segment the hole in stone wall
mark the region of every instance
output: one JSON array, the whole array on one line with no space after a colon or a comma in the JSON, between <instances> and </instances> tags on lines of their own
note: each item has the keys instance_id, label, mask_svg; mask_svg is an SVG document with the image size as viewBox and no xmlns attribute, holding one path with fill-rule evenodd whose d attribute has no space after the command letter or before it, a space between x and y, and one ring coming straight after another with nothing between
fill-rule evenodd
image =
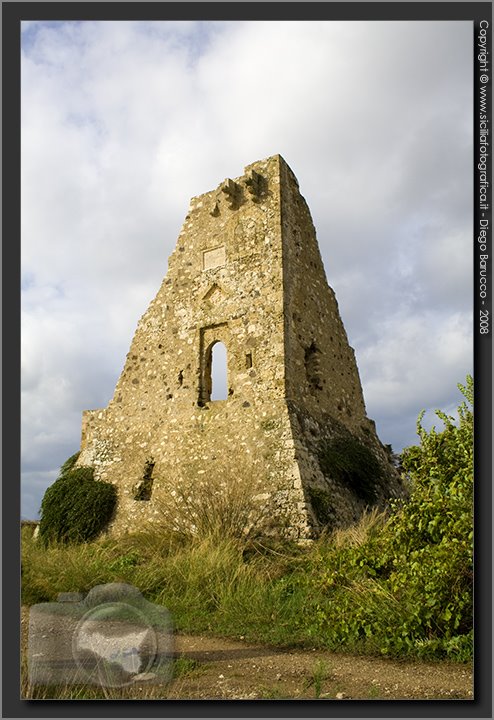
<instances>
[{"instance_id":1,"label":"hole in stone wall","mask_svg":"<svg viewBox=\"0 0 494 720\"><path fill-rule=\"evenodd\" d=\"M322 390L322 383L320 363L320 351L317 347L314 341L312 341L311 345L305 349L304 355L306 375L310 388L314 390Z\"/></svg>"},{"instance_id":2,"label":"hole in stone wall","mask_svg":"<svg viewBox=\"0 0 494 720\"><path fill-rule=\"evenodd\" d=\"M155 464L153 460L146 460L143 477L133 488L133 496L135 501L148 501L151 499L153 482L154 481L152 476Z\"/></svg>"},{"instance_id":3,"label":"hole in stone wall","mask_svg":"<svg viewBox=\"0 0 494 720\"><path fill-rule=\"evenodd\" d=\"M252 353L250 352L248 353L246 353L245 360L245 365L246 369L248 369L252 368L253 361L252 360Z\"/></svg>"},{"instance_id":4,"label":"hole in stone wall","mask_svg":"<svg viewBox=\"0 0 494 720\"><path fill-rule=\"evenodd\" d=\"M227 399L228 394L227 351L225 345L221 342L215 341L207 348L204 358L204 363L198 405L203 406L210 401L223 400Z\"/></svg>"},{"instance_id":5,"label":"hole in stone wall","mask_svg":"<svg viewBox=\"0 0 494 720\"><path fill-rule=\"evenodd\" d=\"M212 346L211 355L211 401L227 399L228 390L227 379L227 351L225 346L222 342L217 342Z\"/></svg>"}]
</instances>

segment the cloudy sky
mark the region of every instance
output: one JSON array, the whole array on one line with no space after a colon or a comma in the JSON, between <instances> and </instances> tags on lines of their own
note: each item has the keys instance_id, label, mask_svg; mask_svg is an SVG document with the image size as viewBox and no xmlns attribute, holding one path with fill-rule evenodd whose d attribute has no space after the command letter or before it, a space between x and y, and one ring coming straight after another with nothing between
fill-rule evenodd
<instances>
[{"instance_id":1,"label":"cloudy sky","mask_svg":"<svg viewBox=\"0 0 494 720\"><path fill-rule=\"evenodd\" d=\"M45 488L55 480L59 466L79 448L81 411L108 405L138 321L159 288L191 197L213 189L225 178L241 175L245 165L279 152L295 172L314 219L329 283L334 288L351 345L355 348L368 414L375 420L381 440L397 451L417 441L415 428L418 412L425 407L429 425L436 407L452 412L461 397L456 387L473 369L472 294L472 35L470 22L86 22L70 23L22 23L22 515L35 519Z\"/></svg>"}]
</instances>

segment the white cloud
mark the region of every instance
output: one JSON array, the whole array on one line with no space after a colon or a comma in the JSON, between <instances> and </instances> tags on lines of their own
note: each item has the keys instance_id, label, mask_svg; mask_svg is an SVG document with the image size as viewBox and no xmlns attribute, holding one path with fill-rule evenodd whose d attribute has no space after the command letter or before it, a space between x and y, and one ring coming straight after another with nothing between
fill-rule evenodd
<instances>
[{"instance_id":1,"label":"white cloud","mask_svg":"<svg viewBox=\"0 0 494 720\"><path fill-rule=\"evenodd\" d=\"M334 287L351 343L355 347L369 413L376 419L382 440L397 446L414 442L416 408L451 405L457 398L456 386L472 368L471 273L471 28L469 23L193 22L83 22L79 23L28 23L23 29L22 88L23 439L27 514L32 513L43 482L79 445L80 413L85 408L105 405L110 398L138 320L158 290L191 197L216 187L225 178L241 174L245 165L279 151L293 169L312 212L329 282Z\"/></svg>"},{"instance_id":2,"label":"white cloud","mask_svg":"<svg viewBox=\"0 0 494 720\"><path fill-rule=\"evenodd\" d=\"M461 398L456 383L464 383L466 374L473 364L471 337L472 318L469 312L448 315L427 311L422 314L403 316L394 316L380 325L381 339L357 352L368 413L390 426L388 441L399 451L402 447L402 428L397 432L392 429L392 423L404 417L408 418L409 428L414 429L415 420L422 409L445 409L451 407L451 398ZM410 443L409 436L405 435L406 443Z\"/></svg>"}]
</instances>

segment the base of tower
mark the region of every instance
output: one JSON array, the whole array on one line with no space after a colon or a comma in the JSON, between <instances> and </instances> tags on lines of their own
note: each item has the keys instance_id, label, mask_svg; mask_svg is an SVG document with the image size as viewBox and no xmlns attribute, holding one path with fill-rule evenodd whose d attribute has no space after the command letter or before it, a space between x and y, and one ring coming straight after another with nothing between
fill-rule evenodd
<instances>
[{"instance_id":1,"label":"base of tower","mask_svg":"<svg viewBox=\"0 0 494 720\"><path fill-rule=\"evenodd\" d=\"M107 532L116 536L148 528L191 535L213 531L241 537L276 537L309 542L320 535L355 523L368 507L386 508L390 499L405 496L404 486L384 447L378 440L372 422L364 418L358 427L350 428L328 414L318 421L289 401L239 408L234 400L210 402L179 423L173 419L157 428L151 437L116 433L114 418L107 416L112 410L101 411L88 422L78 465L92 465L97 479L114 483L118 489L118 508Z\"/></svg>"}]
</instances>

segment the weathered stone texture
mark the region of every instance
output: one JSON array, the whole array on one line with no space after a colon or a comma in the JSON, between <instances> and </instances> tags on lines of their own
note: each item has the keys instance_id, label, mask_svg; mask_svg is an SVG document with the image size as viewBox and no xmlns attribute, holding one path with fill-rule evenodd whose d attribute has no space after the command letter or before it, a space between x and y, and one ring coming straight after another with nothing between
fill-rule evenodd
<instances>
[{"instance_id":1,"label":"weathered stone texture","mask_svg":"<svg viewBox=\"0 0 494 720\"><path fill-rule=\"evenodd\" d=\"M243 177L225 180L217 189L193 198L160 290L139 323L113 398L106 409L84 412L80 464L94 466L96 477L118 484L120 505L110 530L117 532L138 528L143 521L160 519L160 507L171 487L192 481L207 483L207 477L223 475L227 482L248 483L257 488L259 500L283 512L283 532L302 539L316 534L321 527L311 505L312 489L328 494L332 509L328 522L337 527L356 519L366 503L320 466L320 443L335 437L345 428L377 456L383 473L376 483L378 502L401 492L399 481L366 413L354 352L349 345L333 292L327 283L310 214L292 171L279 155L247 166ZM228 399L211 401L211 350L218 340L226 345L228 356ZM154 463L150 500L133 499L150 462Z\"/></svg>"}]
</instances>

